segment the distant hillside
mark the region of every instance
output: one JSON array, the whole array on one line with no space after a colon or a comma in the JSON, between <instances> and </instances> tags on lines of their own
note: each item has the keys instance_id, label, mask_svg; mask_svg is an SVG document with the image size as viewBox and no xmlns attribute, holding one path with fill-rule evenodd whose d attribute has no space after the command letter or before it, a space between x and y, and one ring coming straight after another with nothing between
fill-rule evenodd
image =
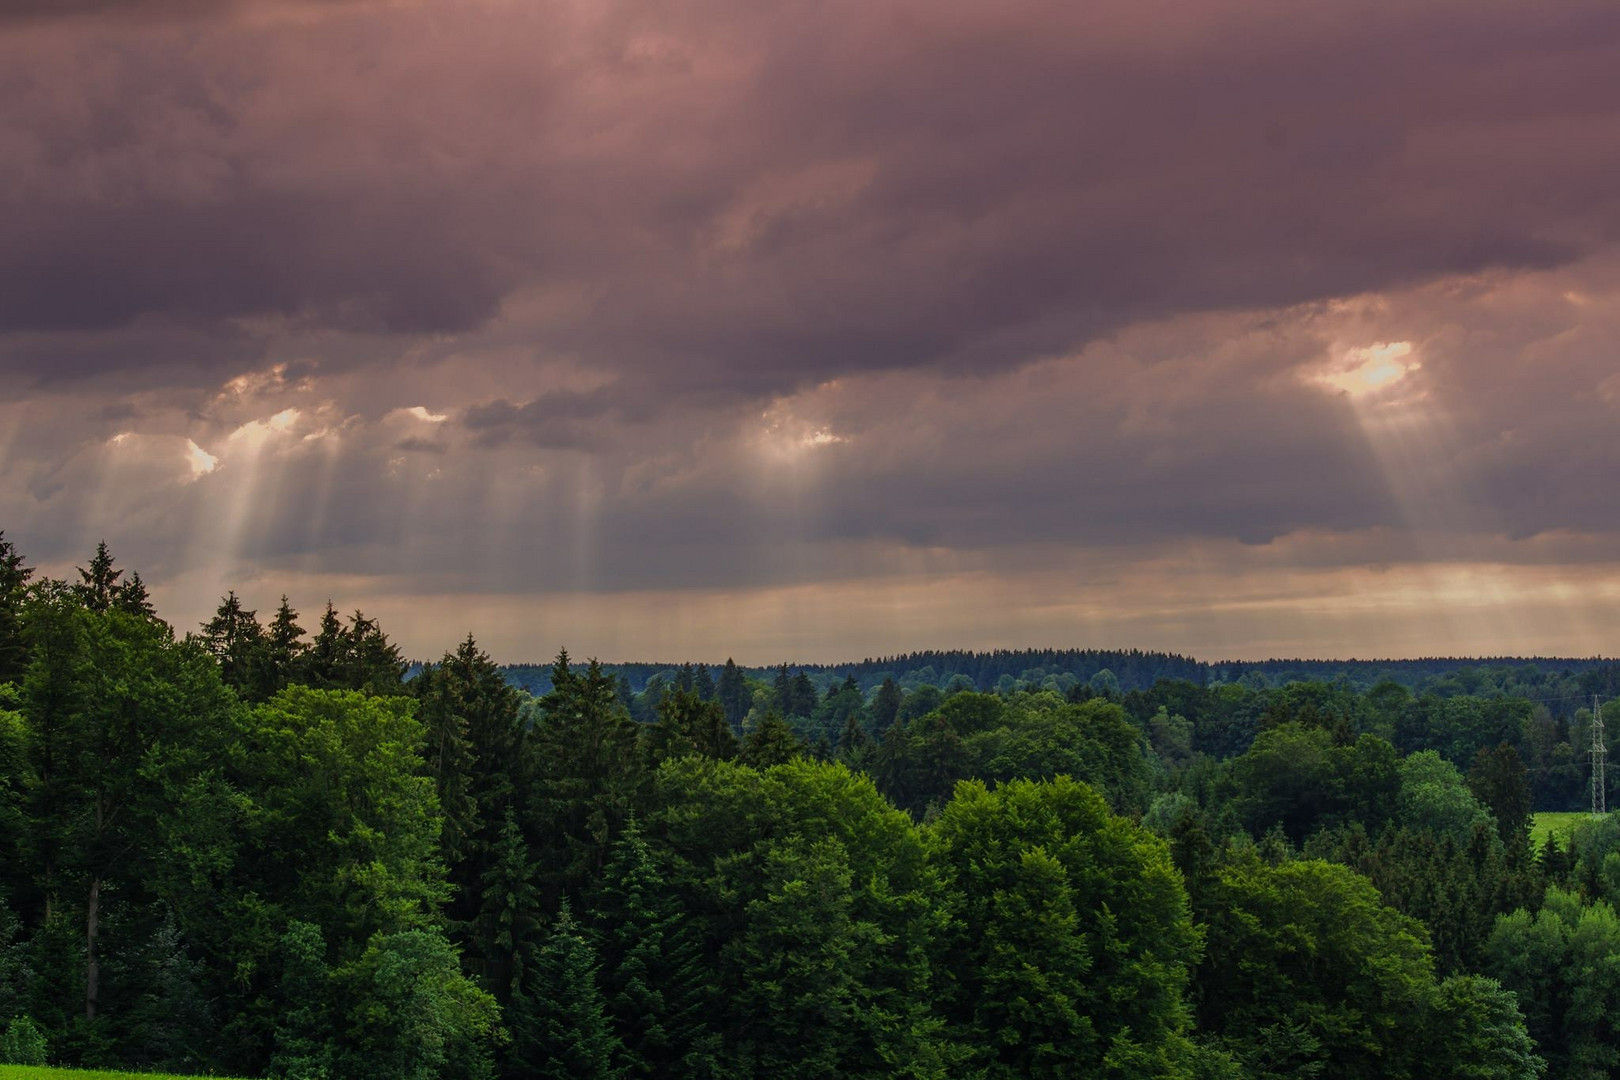
<instances>
[{"instance_id":1,"label":"distant hillside","mask_svg":"<svg viewBox=\"0 0 1620 1080\"><path fill-rule=\"evenodd\" d=\"M1556 713L1574 707L1583 696L1620 693L1620 667L1610 658L1503 657L1491 658L1429 658L1394 660L1324 660L1288 659L1207 662L1176 654L1133 650L1026 649L979 652L962 650L926 651L833 664L785 664L789 672L805 672L820 690L852 676L867 694L889 677L906 689L926 684L942 687L966 679L978 690L1010 689L1020 685L1048 685L1064 690L1077 683L1106 685L1121 692L1147 689L1161 679L1185 680L1203 686L1235 682L1267 687L1302 681L1342 681L1360 691L1389 680L1419 692L1432 691L1447 696L1462 694L1507 694L1546 700ZM603 665L610 674L624 677L637 694L654 678L673 683L682 663L629 662ZM549 664L519 664L504 667L507 680L534 695L551 689ZM748 677L770 681L778 667L740 667ZM718 677L721 665L692 663Z\"/></svg>"}]
</instances>

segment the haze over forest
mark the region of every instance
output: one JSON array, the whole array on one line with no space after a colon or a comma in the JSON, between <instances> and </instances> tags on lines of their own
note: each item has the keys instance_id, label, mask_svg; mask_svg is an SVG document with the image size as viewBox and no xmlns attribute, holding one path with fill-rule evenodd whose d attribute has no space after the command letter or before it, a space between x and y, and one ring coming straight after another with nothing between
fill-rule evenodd
<instances>
[{"instance_id":1,"label":"haze over forest","mask_svg":"<svg viewBox=\"0 0 1620 1080\"><path fill-rule=\"evenodd\" d=\"M65 578L106 537L177 626L199 625L229 588L266 613L281 596L381 616L409 655L438 656L446 626L473 631L498 660L544 662L565 642L578 656L830 661L930 648L1129 646L1205 657L1613 654L1620 615L1618 440L1620 17L1609 0L1533 5L1381 0L1055 3L514 3L501 0L27 0L0 9L0 521L41 572Z\"/></svg>"}]
</instances>

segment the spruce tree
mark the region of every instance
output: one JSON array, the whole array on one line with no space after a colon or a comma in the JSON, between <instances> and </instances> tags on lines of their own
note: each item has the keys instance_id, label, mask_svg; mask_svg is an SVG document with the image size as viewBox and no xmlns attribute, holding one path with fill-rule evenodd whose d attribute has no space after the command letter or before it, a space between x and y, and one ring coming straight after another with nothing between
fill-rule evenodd
<instances>
[{"instance_id":1,"label":"spruce tree","mask_svg":"<svg viewBox=\"0 0 1620 1080\"><path fill-rule=\"evenodd\" d=\"M340 619L330 598L322 615L316 637L300 659L297 681L316 689L334 689L343 686L343 676L347 661L349 644Z\"/></svg>"},{"instance_id":2,"label":"spruce tree","mask_svg":"<svg viewBox=\"0 0 1620 1080\"><path fill-rule=\"evenodd\" d=\"M874 729L886 733L898 717L903 698L902 692L892 678L885 678L874 697L872 709Z\"/></svg>"},{"instance_id":3,"label":"spruce tree","mask_svg":"<svg viewBox=\"0 0 1620 1080\"><path fill-rule=\"evenodd\" d=\"M520 714L521 697L470 634L454 653L448 653L439 664L426 667L409 685L421 703L418 715L427 730L426 756L429 773L434 779L444 817L442 851L457 893L449 914L453 922L465 924L476 918L481 909L482 878L491 865L500 822L517 807L517 793L524 780L522 772L524 730Z\"/></svg>"},{"instance_id":4,"label":"spruce tree","mask_svg":"<svg viewBox=\"0 0 1620 1080\"><path fill-rule=\"evenodd\" d=\"M612 1032L597 984L597 959L591 944L581 935L565 902L560 910L555 927L537 953L533 971L525 975L523 991L507 1013L513 1035L511 1062L518 1075L543 1080L621 1080L626 1074L620 1062L624 1049Z\"/></svg>"},{"instance_id":5,"label":"spruce tree","mask_svg":"<svg viewBox=\"0 0 1620 1080\"><path fill-rule=\"evenodd\" d=\"M786 762L806 752L807 746L791 727L772 711L743 739L739 761L760 770Z\"/></svg>"},{"instance_id":6,"label":"spruce tree","mask_svg":"<svg viewBox=\"0 0 1620 1080\"><path fill-rule=\"evenodd\" d=\"M403 687L403 676L408 667L398 648L390 642L377 620L365 617L362 612L356 610L345 633L347 644L345 683L347 688L379 695L399 694Z\"/></svg>"},{"instance_id":7,"label":"spruce tree","mask_svg":"<svg viewBox=\"0 0 1620 1080\"><path fill-rule=\"evenodd\" d=\"M544 880L548 886L566 891L576 889L600 870L610 841L639 801L647 774L638 746L638 727L619 705L613 682L593 659L583 675L572 670L565 650L553 666L553 690L540 701L541 717L530 740L534 752L528 756L535 773L530 836L537 837Z\"/></svg>"},{"instance_id":8,"label":"spruce tree","mask_svg":"<svg viewBox=\"0 0 1620 1080\"><path fill-rule=\"evenodd\" d=\"M733 660L728 657L717 685L717 696L723 708L726 720L734 732L739 732L750 707L750 696L747 685L747 681Z\"/></svg>"},{"instance_id":9,"label":"spruce tree","mask_svg":"<svg viewBox=\"0 0 1620 1080\"><path fill-rule=\"evenodd\" d=\"M150 601L149 593L138 571L134 571L127 582L123 583L115 592L113 608L141 618L155 618L156 610Z\"/></svg>"},{"instance_id":10,"label":"spruce tree","mask_svg":"<svg viewBox=\"0 0 1620 1080\"><path fill-rule=\"evenodd\" d=\"M700 700L707 702L713 700L716 695L716 686L708 665L704 663L697 666L693 687Z\"/></svg>"},{"instance_id":11,"label":"spruce tree","mask_svg":"<svg viewBox=\"0 0 1620 1080\"><path fill-rule=\"evenodd\" d=\"M22 636L21 615L33 569L25 565L23 557L0 530L0 684L20 679L27 662L27 649Z\"/></svg>"},{"instance_id":12,"label":"spruce tree","mask_svg":"<svg viewBox=\"0 0 1620 1080\"><path fill-rule=\"evenodd\" d=\"M220 664L221 677L226 684L232 686L244 700L254 701L261 700L268 695L263 693L265 650L264 632L257 620L255 611L245 609L233 590L222 600L213 618L202 625L202 643Z\"/></svg>"},{"instance_id":13,"label":"spruce tree","mask_svg":"<svg viewBox=\"0 0 1620 1080\"><path fill-rule=\"evenodd\" d=\"M495 839L489 864L480 881L481 908L474 934L474 960L486 988L505 1009L522 994L540 937L540 895L536 880L536 870L512 811L507 809Z\"/></svg>"},{"instance_id":14,"label":"spruce tree","mask_svg":"<svg viewBox=\"0 0 1620 1080\"><path fill-rule=\"evenodd\" d=\"M98 543L96 552L88 568L76 568L82 581L75 587L75 592L83 606L95 612L105 612L111 609L116 598L123 571L117 568L104 539Z\"/></svg>"},{"instance_id":15,"label":"spruce tree","mask_svg":"<svg viewBox=\"0 0 1620 1080\"><path fill-rule=\"evenodd\" d=\"M702 965L700 949L676 897L656 865L634 817L616 843L592 901L593 937L602 961L607 1013L625 1050L622 1061L628 1075L660 1077L695 1074L698 1059L707 1053L704 1020L712 974Z\"/></svg>"},{"instance_id":16,"label":"spruce tree","mask_svg":"<svg viewBox=\"0 0 1620 1080\"><path fill-rule=\"evenodd\" d=\"M293 681L301 659L309 646L302 641L305 631L297 622L298 614L290 605L287 596L283 593L279 606L266 634L266 650L267 674L271 694L283 689Z\"/></svg>"}]
</instances>

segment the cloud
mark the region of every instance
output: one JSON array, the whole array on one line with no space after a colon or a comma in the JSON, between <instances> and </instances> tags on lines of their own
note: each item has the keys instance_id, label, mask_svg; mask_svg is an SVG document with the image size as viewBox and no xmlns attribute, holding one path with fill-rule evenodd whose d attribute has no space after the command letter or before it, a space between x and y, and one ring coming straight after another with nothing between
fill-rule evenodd
<instances>
[{"instance_id":1,"label":"cloud","mask_svg":"<svg viewBox=\"0 0 1620 1080\"><path fill-rule=\"evenodd\" d=\"M178 325L241 349L244 322L363 335L478 335L517 318L532 349L598 363L681 397L723 386L766 395L844 373L910 367L984 371L1069 351L1131 322L1189 311L1290 305L1495 267L1541 268L1568 263L1614 238L1620 211L1606 155L1620 125L1607 76L1620 61L1620 17L1609 4L1573 3L1553 12L1449 3L1415 6L1367 0L1308 13L1258 0L1183 12L1170 32L1150 5L1014 3L988 11L955 4L537 6L450 1L410 6L334 6L312 19L266 24L229 19L180 28L91 18L0 42L15 107L0 124L7 195L0 195L0 329L74 340L140 326ZM172 367L152 341L101 339L76 370ZM0 351L23 374L57 374L38 345Z\"/></svg>"},{"instance_id":2,"label":"cloud","mask_svg":"<svg viewBox=\"0 0 1620 1080\"><path fill-rule=\"evenodd\" d=\"M184 604L257 578L490 611L557 597L651 597L700 623L736 603L756 632L775 603L789 640L838 641L837 606L867 586L922 615L893 627L970 627L989 596L1052 597L1042 634L1072 618L1173 637L1176 606L1264 610L1273 573L1301 612L1313 581L1340 601L1379 580L1436 578L1437 596L1503 568L1545 616L1558 566L1599 579L1620 520L1600 498L1618 467L1612 363L1620 338L1614 146L1620 145L1620 11L1593 0L1534 10L1503 4L1233 0L1217 5L916 2L522 4L489 0L252 4L14 5L0 24L0 452L0 520L36 559L66 565L103 534L155 584L187 582ZM1185 619L1206 643L1222 624L1261 640L1258 620ZM960 586L960 603L919 599L931 580Z\"/></svg>"}]
</instances>

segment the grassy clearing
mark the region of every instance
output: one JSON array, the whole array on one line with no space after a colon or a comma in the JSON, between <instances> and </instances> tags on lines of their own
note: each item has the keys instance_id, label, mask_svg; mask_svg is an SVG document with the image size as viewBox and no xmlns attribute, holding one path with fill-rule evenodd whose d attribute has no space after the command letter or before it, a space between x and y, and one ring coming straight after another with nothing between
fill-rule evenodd
<instances>
[{"instance_id":1,"label":"grassy clearing","mask_svg":"<svg viewBox=\"0 0 1620 1080\"><path fill-rule=\"evenodd\" d=\"M137 1073L90 1069L75 1069L25 1065L10 1065L0 1064L0 1080L196 1080L191 1077L184 1077L173 1074Z\"/></svg>"},{"instance_id":2,"label":"grassy clearing","mask_svg":"<svg viewBox=\"0 0 1620 1080\"><path fill-rule=\"evenodd\" d=\"M1588 812L1543 812L1532 815L1531 840L1533 847L1538 848L1544 843L1548 835L1555 835L1561 844L1566 843L1570 834L1578 824L1592 819Z\"/></svg>"}]
</instances>

